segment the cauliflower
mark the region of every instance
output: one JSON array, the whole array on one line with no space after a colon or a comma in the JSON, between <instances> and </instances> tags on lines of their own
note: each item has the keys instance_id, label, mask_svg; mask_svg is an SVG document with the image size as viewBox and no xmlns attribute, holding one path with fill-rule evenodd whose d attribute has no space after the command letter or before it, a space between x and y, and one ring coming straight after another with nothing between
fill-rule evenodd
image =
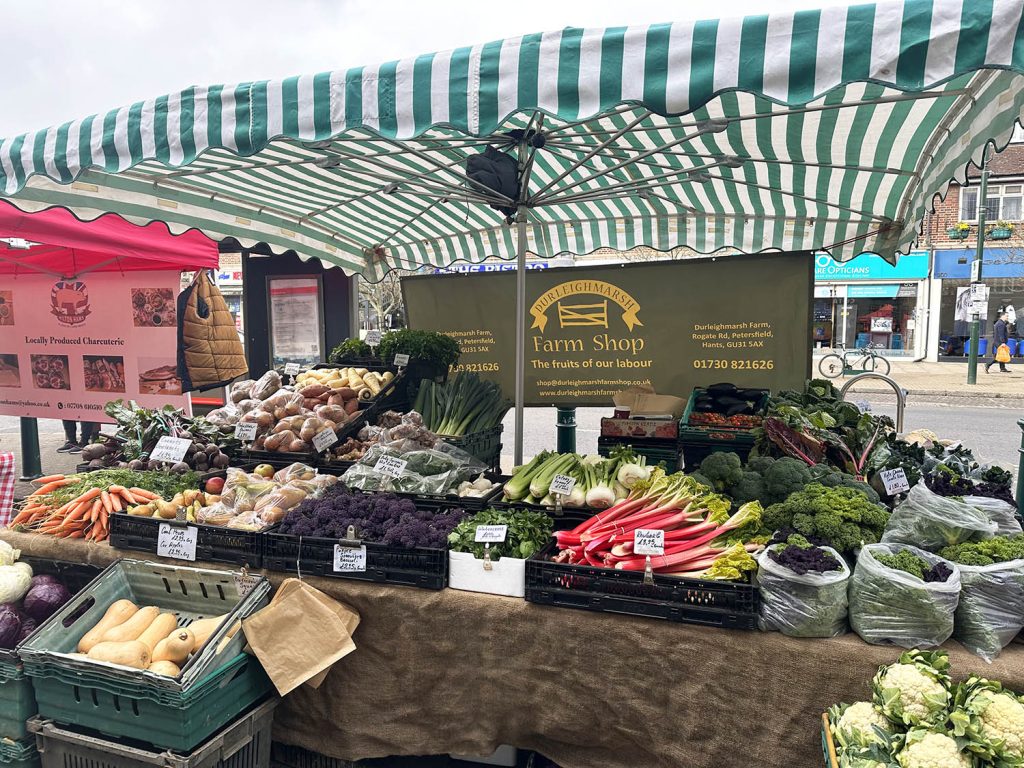
<instances>
[{"instance_id":1,"label":"cauliflower","mask_svg":"<svg viewBox=\"0 0 1024 768\"><path fill-rule=\"evenodd\" d=\"M974 762L969 753L962 752L956 740L942 733L931 732L925 729L912 729L906 736L905 745L895 757L900 768L972 768Z\"/></svg>"},{"instance_id":2,"label":"cauliflower","mask_svg":"<svg viewBox=\"0 0 1024 768\"><path fill-rule=\"evenodd\" d=\"M847 752L842 754L839 760L839 768L888 768L889 763L876 760L869 756L863 755L853 752Z\"/></svg>"},{"instance_id":3,"label":"cauliflower","mask_svg":"<svg viewBox=\"0 0 1024 768\"><path fill-rule=\"evenodd\" d=\"M950 717L955 735L968 738L968 748L985 761L1001 764L1024 765L1024 702L1012 693L1003 689L1000 683L973 676L958 688L955 699L955 707Z\"/></svg>"},{"instance_id":4,"label":"cauliflower","mask_svg":"<svg viewBox=\"0 0 1024 768\"><path fill-rule=\"evenodd\" d=\"M840 705L829 711L833 734L839 748L846 749L852 747L865 747L875 743L884 744L887 735L892 733L892 726L877 706L870 702L863 701L848 705Z\"/></svg>"},{"instance_id":5,"label":"cauliflower","mask_svg":"<svg viewBox=\"0 0 1024 768\"><path fill-rule=\"evenodd\" d=\"M937 725L945 722L951 699L949 688L948 655L944 652L925 652L914 650L902 653L896 664L881 667L872 682L875 703L889 720L909 726Z\"/></svg>"}]
</instances>

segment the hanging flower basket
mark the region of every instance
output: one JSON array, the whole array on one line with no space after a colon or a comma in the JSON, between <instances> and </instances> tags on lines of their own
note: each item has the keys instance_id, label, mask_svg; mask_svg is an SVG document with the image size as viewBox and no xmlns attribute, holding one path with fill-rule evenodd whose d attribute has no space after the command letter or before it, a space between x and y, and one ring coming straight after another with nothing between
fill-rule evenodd
<instances>
[{"instance_id":1,"label":"hanging flower basket","mask_svg":"<svg viewBox=\"0 0 1024 768\"><path fill-rule=\"evenodd\" d=\"M967 240L971 230L954 227L948 229L947 232L949 239L954 240Z\"/></svg>"},{"instance_id":2,"label":"hanging flower basket","mask_svg":"<svg viewBox=\"0 0 1024 768\"><path fill-rule=\"evenodd\" d=\"M996 240L1005 240L1010 239L1013 233L1013 230L1009 228L995 227L988 231L987 236L989 239Z\"/></svg>"}]
</instances>

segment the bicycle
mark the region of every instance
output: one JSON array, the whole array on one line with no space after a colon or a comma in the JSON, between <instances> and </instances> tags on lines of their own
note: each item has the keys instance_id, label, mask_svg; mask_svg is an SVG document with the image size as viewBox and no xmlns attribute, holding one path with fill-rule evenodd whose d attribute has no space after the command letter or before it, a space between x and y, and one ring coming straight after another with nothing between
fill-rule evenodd
<instances>
[{"instance_id":1,"label":"bicycle","mask_svg":"<svg viewBox=\"0 0 1024 768\"><path fill-rule=\"evenodd\" d=\"M870 344L866 347L851 351L847 351L845 345L841 344L839 348L841 353L833 352L825 356L819 361L818 370L825 378L837 378L849 373L876 372L887 376L891 369L889 361L885 357L873 351L880 345Z\"/></svg>"}]
</instances>

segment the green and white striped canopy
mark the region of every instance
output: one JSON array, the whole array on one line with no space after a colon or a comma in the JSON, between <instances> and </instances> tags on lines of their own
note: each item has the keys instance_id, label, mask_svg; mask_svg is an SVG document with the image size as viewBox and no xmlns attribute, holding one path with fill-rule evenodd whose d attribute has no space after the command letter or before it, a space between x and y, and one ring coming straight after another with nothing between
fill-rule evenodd
<instances>
[{"instance_id":1,"label":"green and white striped canopy","mask_svg":"<svg viewBox=\"0 0 1024 768\"><path fill-rule=\"evenodd\" d=\"M515 230L491 204L522 208L528 219L528 248L542 257L644 245L663 250L686 246L697 251L826 250L840 260L868 250L890 258L913 247L925 211L971 161L980 162L986 140L1005 145L1024 108L1023 0L908 0L738 19L603 29L570 29L504 40L370 67L230 86L197 87L0 142L0 191L26 211L63 205L84 219L113 211L135 222L166 221L174 232L195 226L215 238L232 236L247 245L260 241L375 278L387 270L516 255ZM514 155L526 181L517 200L503 197L466 180L466 158L490 145ZM544 146L536 149L527 139L542 133Z\"/></svg>"}]
</instances>

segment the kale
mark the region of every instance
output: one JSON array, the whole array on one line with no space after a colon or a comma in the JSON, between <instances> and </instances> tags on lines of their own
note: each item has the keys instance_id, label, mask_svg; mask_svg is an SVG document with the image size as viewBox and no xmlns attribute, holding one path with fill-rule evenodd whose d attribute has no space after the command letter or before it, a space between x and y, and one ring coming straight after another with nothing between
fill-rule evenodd
<instances>
[{"instance_id":1,"label":"kale","mask_svg":"<svg viewBox=\"0 0 1024 768\"><path fill-rule=\"evenodd\" d=\"M1024 533L1014 536L998 536L980 541L962 543L945 547L938 552L939 556L947 560L964 565L977 566L983 566L1020 559L1024 559Z\"/></svg>"},{"instance_id":2,"label":"kale","mask_svg":"<svg viewBox=\"0 0 1024 768\"><path fill-rule=\"evenodd\" d=\"M864 494L854 489L843 487L828 488L819 484L810 484L802 490L792 494L783 502L771 505L763 513L763 526L770 530L792 528L807 537L817 537L841 553L854 551L863 543L877 542L890 516L884 508L870 502Z\"/></svg>"},{"instance_id":3,"label":"kale","mask_svg":"<svg viewBox=\"0 0 1024 768\"><path fill-rule=\"evenodd\" d=\"M804 575L808 573L820 573L841 570L842 566L839 560L829 551L821 547L811 546L807 539L799 535L790 537L783 547L769 550L768 555L773 561L799 575Z\"/></svg>"},{"instance_id":4,"label":"kale","mask_svg":"<svg viewBox=\"0 0 1024 768\"><path fill-rule=\"evenodd\" d=\"M431 363L445 370L458 361L461 351L458 344L453 338L441 333L422 330L403 329L386 333L382 336L378 352L382 361L391 362L397 353L409 354L412 360Z\"/></svg>"},{"instance_id":5,"label":"kale","mask_svg":"<svg viewBox=\"0 0 1024 768\"><path fill-rule=\"evenodd\" d=\"M944 583L953 573L952 569L945 563L941 562L931 565L908 550L902 550L895 554L875 554L874 556L877 561L888 568L902 571L914 576L928 583Z\"/></svg>"},{"instance_id":6,"label":"kale","mask_svg":"<svg viewBox=\"0 0 1024 768\"><path fill-rule=\"evenodd\" d=\"M283 534L340 539L347 537L349 526L354 527L356 538L390 546L444 548L448 535L467 514L464 510L455 508L434 512L417 508L413 501L389 493L371 494L352 493L336 484L318 499L308 499L287 513L278 531Z\"/></svg>"}]
</instances>

